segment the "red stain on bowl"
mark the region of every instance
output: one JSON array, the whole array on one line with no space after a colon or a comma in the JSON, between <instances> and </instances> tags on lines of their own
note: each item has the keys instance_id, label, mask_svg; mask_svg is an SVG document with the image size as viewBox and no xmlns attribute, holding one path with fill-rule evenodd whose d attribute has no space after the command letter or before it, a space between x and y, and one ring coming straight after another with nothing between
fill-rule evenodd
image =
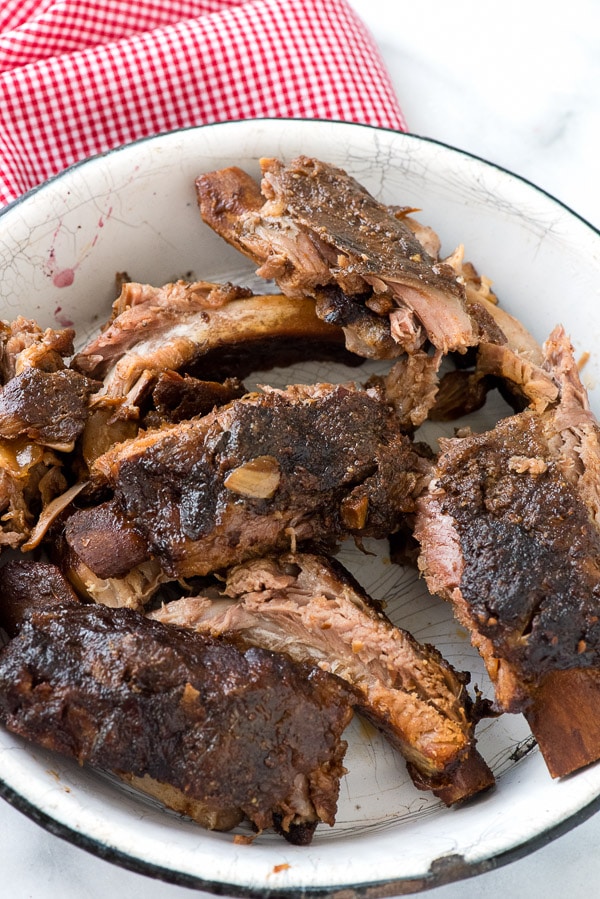
<instances>
[{"instance_id":1,"label":"red stain on bowl","mask_svg":"<svg viewBox=\"0 0 600 899\"><path fill-rule=\"evenodd\" d=\"M74 269L70 268L66 268L53 274L52 280L54 285L58 288L61 288L71 286L74 280L75 274Z\"/></svg>"},{"instance_id":2,"label":"red stain on bowl","mask_svg":"<svg viewBox=\"0 0 600 899\"><path fill-rule=\"evenodd\" d=\"M43 264L42 269L45 276L52 279L54 286L58 288L70 287L74 281L76 269L86 257L95 245L99 237L100 231L112 214L113 209L111 205L99 217L97 221L97 230L91 241L84 246L79 259L70 267L59 268L56 258L55 244L63 226L62 220L58 222L52 238L52 244L49 250L47 261Z\"/></svg>"},{"instance_id":3,"label":"red stain on bowl","mask_svg":"<svg viewBox=\"0 0 600 899\"><path fill-rule=\"evenodd\" d=\"M60 268L57 265L53 246L50 250L47 261L43 266L43 271L46 277L51 278L55 287L62 288L71 286L74 282L76 265L72 267Z\"/></svg>"},{"instance_id":4,"label":"red stain on bowl","mask_svg":"<svg viewBox=\"0 0 600 899\"><path fill-rule=\"evenodd\" d=\"M54 312L55 319L60 326L64 328L68 328L72 326L74 322L62 313L62 306L57 306Z\"/></svg>"}]
</instances>

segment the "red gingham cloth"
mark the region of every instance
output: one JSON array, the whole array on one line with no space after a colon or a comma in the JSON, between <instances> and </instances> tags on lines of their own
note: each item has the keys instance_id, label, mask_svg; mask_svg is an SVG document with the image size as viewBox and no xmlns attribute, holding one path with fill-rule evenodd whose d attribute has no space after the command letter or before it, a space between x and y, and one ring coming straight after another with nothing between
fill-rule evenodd
<instances>
[{"instance_id":1,"label":"red gingham cloth","mask_svg":"<svg viewBox=\"0 0 600 899\"><path fill-rule=\"evenodd\" d=\"M405 130L402 114L380 55L363 23L344 0L139 0L0 0L0 205L4 205L76 161L149 135L198 124L255 117L302 117L351 121Z\"/></svg>"}]
</instances>

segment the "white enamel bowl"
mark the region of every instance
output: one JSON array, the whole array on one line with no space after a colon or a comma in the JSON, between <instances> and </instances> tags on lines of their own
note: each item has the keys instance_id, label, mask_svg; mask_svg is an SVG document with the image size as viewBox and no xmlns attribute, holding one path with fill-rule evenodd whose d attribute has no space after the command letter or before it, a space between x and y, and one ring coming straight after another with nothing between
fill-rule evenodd
<instances>
[{"instance_id":1,"label":"white enamel bowl","mask_svg":"<svg viewBox=\"0 0 600 899\"><path fill-rule=\"evenodd\" d=\"M384 202L421 208L420 220L438 230L446 253L462 242L479 271L491 278L502 303L542 341L559 321L567 327L578 353L591 352L584 374L597 414L600 322L600 236L594 229L544 192L499 168L461 152L418 137L355 125L308 121L259 120L206 126L146 140L75 166L0 213L0 316L9 319L20 313L53 327L74 323L81 342L105 320L114 294L114 273L126 270L134 280L158 284L183 276L255 284L252 266L202 224L196 205L193 179L203 172L235 163L256 173L258 157L309 154L344 167ZM4 797L44 826L103 857L152 876L229 895L324 896L346 890L343 897L408 893L483 871L523 854L592 813L600 801L600 768L597 764L562 781L552 781L522 717L505 715L479 726L479 748L497 774L497 789L464 807L450 810L412 786L402 761L372 729L356 721L349 730L348 775L342 782L337 826L319 829L311 847L293 847L275 835L263 835L250 846L234 844L232 835L209 833L119 785L114 779L33 747L0 729L0 775ZM391 617L421 640L435 643L457 668L471 671L472 681L490 695L482 663L445 604L431 597L414 573L389 563L385 545L377 545L377 557L361 555L345 546L341 558L375 597L388 600ZM277 383L347 377L348 373L321 364L264 374L259 380ZM507 410L493 402L473 424L485 428ZM427 427L429 440L441 431ZM353 370L350 376L363 378L363 370Z\"/></svg>"}]
</instances>

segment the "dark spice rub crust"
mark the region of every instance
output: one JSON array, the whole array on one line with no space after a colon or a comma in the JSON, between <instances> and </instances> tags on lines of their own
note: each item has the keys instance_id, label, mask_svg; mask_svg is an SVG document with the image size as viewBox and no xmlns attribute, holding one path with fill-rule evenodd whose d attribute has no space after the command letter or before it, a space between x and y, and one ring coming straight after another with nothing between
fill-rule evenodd
<instances>
[{"instance_id":1,"label":"dark spice rub crust","mask_svg":"<svg viewBox=\"0 0 600 899\"><path fill-rule=\"evenodd\" d=\"M587 509L574 487L566 481L553 458L537 416L528 412L500 423L493 431L467 439L446 449L436 483L443 494L439 502L440 513L453 519L464 561L460 589L480 632L492 641L496 651L518 666L521 676L530 682L551 669L598 666L600 662L600 533L593 526ZM515 471L517 457L539 461L539 471Z\"/></svg>"},{"instance_id":2,"label":"dark spice rub crust","mask_svg":"<svg viewBox=\"0 0 600 899\"><path fill-rule=\"evenodd\" d=\"M37 443L68 451L72 449L75 441L83 431L89 412L89 399L93 391L99 388L99 384L69 369L49 372L34 368L25 368L5 385L0 391L0 438L7 439L26 437Z\"/></svg>"},{"instance_id":3,"label":"dark spice rub crust","mask_svg":"<svg viewBox=\"0 0 600 899\"><path fill-rule=\"evenodd\" d=\"M478 342L478 332L467 310L465 283L448 264L430 255L399 212L377 201L360 183L338 167L301 155L287 164L277 159L261 158L262 180L260 186L246 173L235 166L199 176L195 184L202 218L217 233L260 265L256 274L275 281L288 296L312 296L316 301L316 313L325 321L344 327L347 348L369 358L393 358L416 349L427 339L442 352L462 351Z\"/></svg>"},{"instance_id":4,"label":"dark spice rub crust","mask_svg":"<svg viewBox=\"0 0 600 899\"><path fill-rule=\"evenodd\" d=\"M201 824L227 830L245 815L258 830L274 826L291 842L308 843L319 820L333 824L346 743L339 738L351 717L348 689L333 676L260 649L241 650L229 643L151 621L130 610L60 601L29 611L16 635L0 653L0 719L9 729L45 747L125 776L137 785L147 786L169 804L189 813L202 809ZM177 799L169 802L170 791Z\"/></svg>"},{"instance_id":5,"label":"dark spice rub crust","mask_svg":"<svg viewBox=\"0 0 600 899\"><path fill-rule=\"evenodd\" d=\"M256 559L230 569L218 597L198 596L181 598L149 613L152 618L215 636L235 634L236 640L288 655L296 661L310 662L348 682L355 692L354 709L375 724L406 759L410 775L419 789L430 790L448 805L465 800L494 784L494 776L477 751L474 737L475 711L467 689L468 675L453 668L433 646L418 643L409 633L393 625L381 608L337 561L308 552Z\"/></svg>"},{"instance_id":6,"label":"dark spice rub crust","mask_svg":"<svg viewBox=\"0 0 600 899\"><path fill-rule=\"evenodd\" d=\"M497 705L504 711L525 713L553 776L564 775L600 757L600 428L591 410L564 330L557 327L545 345L545 368L558 387L558 401L541 413L530 409L499 422L494 429L482 434L440 441L441 450L427 494L419 502L415 534L422 548L419 563L431 591L449 599L483 657L495 687Z\"/></svg>"},{"instance_id":7,"label":"dark spice rub crust","mask_svg":"<svg viewBox=\"0 0 600 899\"><path fill-rule=\"evenodd\" d=\"M296 541L322 541L329 545L347 535L384 537L397 527L405 514L412 512L430 466L401 430L394 413L376 392L349 385L321 384L248 395L207 416L145 434L117 446L95 461L94 473L100 483L114 491L114 506L146 542L149 550L170 577L203 575L273 550L286 549ZM94 544L87 550L82 532L77 551L86 555L81 560L95 572Z\"/></svg>"}]
</instances>

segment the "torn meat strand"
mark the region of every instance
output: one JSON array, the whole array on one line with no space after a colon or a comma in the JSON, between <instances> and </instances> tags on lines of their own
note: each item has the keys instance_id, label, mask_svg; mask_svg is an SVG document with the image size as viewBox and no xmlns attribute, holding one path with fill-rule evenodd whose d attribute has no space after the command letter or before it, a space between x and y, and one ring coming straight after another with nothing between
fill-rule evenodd
<instances>
[{"instance_id":1,"label":"torn meat strand","mask_svg":"<svg viewBox=\"0 0 600 899\"><path fill-rule=\"evenodd\" d=\"M257 274L275 280L283 292L291 296L310 295L317 301L317 313L326 320L343 326L349 349L374 358L392 358L419 348L426 339L445 353L464 350L477 343L477 331L467 310L464 282L449 265L431 257L410 226L390 208L374 199L363 186L342 170L318 160L302 156L286 164L276 159L261 159L262 191L249 175L235 167L201 175L196 182L198 201L203 219L210 227L261 266ZM329 298L345 301L337 313ZM404 321L401 327L397 321L399 313Z\"/></svg>"},{"instance_id":2,"label":"torn meat strand","mask_svg":"<svg viewBox=\"0 0 600 899\"><path fill-rule=\"evenodd\" d=\"M471 700L466 689L467 676L457 673L432 646L421 646L407 632L395 627L378 607L340 565L315 554L300 553L257 559L229 571L220 598L189 597L174 601L149 614L151 618L213 635L233 635L244 643L284 653L299 662L310 662L348 682L356 693L355 708L381 729L406 759L412 776L419 788L430 789L448 805L468 798L493 784L493 775L475 748Z\"/></svg>"},{"instance_id":3,"label":"torn meat strand","mask_svg":"<svg viewBox=\"0 0 600 899\"><path fill-rule=\"evenodd\" d=\"M556 328L545 345L544 367L557 389L558 401L540 413L530 409L499 422L494 429L482 434L443 440L428 492L419 502L415 534L422 548L419 563L431 591L450 600L460 621L468 628L493 680L499 709L525 714L553 776L564 775L600 757L600 620L600 428L590 409L568 339L562 328Z\"/></svg>"},{"instance_id":4,"label":"torn meat strand","mask_svg":"<svg viewBox=\"0 0 600 899\"><path fill-rule=\"evenodd\" d=\"M289 298L278 295L257 296L247 289L205 282L178 281L161 287L131 283L124 284L121 295L115 303L113 317L98 336L76 355L72 364L77 371L104 382L96 403L128 399L128 405L133 405L141 388L139 382L148 372L155 375L167 371L181 371L213 379L230 376L243 377L253 370L301 359L340 358L350 362L349 354L343 352L343 336L340 329L319 320L314 313L314 305L306 298Z\"/></svg>"}]
</instances>

